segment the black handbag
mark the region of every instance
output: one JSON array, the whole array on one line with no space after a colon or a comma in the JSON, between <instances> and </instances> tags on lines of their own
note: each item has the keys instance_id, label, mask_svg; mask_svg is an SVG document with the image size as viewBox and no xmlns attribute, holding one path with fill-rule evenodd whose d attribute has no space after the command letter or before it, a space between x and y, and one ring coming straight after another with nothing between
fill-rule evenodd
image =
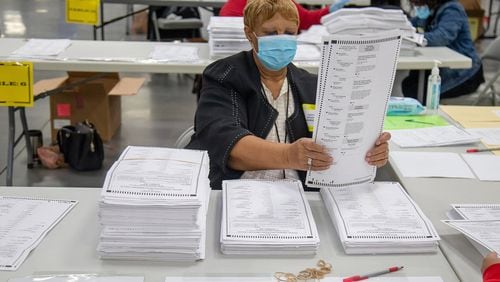
<instances>
[{"instance_id":1,"label":"black handbag","mask_svg":"<svg viewBox=\"0 0 500 282\"><path fill-rule=\"evenodd\" d=\"M100 136L92 123L85 121L74 126L65 126L58 131L57 139L60 151L64 156L65 162L67 162L72 169L83 171L96 170L102 167L104 156L104 152L102 140Z\"/></svg>"}]
</instances>

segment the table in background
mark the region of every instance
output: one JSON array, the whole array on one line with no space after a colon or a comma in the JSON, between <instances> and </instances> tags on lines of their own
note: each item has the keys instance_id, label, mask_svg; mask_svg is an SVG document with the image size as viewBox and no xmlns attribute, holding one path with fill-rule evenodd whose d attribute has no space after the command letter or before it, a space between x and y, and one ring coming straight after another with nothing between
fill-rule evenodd
<instances>
[{"instance_id":1,"label":"table in background","mask_svg":"<svg viewBox=\"0 0 500 282\"><path fill-rule=\"evenodd\" d=\"M123 41L93 41L73 40L71 45L59 56L68 58L63 60L52 60L32 59L35 70L65 71L104 72L134 72L157 73L185 73L198 74L202 73L206 66L215 61L209 57L209 48L207 43L178 43ZM442 62L441 67L458 68L469 68L471 64L471 59L456 52L446 47L428 47L424 48L416 48L414 53L408 54L402 52L397 65L397 70L419 70L423 78L426 69L432 69L436 58ZM154 47L159 45L170 46L196 46L199 50L199 60L191 62L156 62L146 60ZM26 42L24 39L0 38L0 60L5 60L12 52L20 47ZM304 62L294 62L297 66L303 68L312 73L317 73L320 61ZM12 185L13 154L7 161L7 185ZM80 60L76 58L107 57L111 58L119 56L127 61L93 60ZM13 114L9 116L9 125L15 125ZM9 145L8 152L13 152L14 148ZM23 121L23 129L27 131L27 126ZM425 80L420 79L422 86ZM27 147L31 146L26 139ZM423 91L423 86L418 88ZM15 137L9 137L10 140Z\"/></svg>"},{"instance_id":2,"label":"table in background","mask_svg":"<svg viewBox=\"0 0 500 282\"><path fill-rule=\"evenodd\" d=\"M456 272L461 281L482 281L481 266L483 257L466 238L463 234L441 222L440 220L448 219L446 214L451 208L450 204L460 204L469 203L474 204L485 203L500 204L500 182L480 181L476 179L444 178L420 178L404 177L396 166L392 166L400 182L432 222L441 238L440 244L440 248L447 258L449 262ZM391 142L391 151L445 152L464 153L467 148L476 147L476 145L436 147L432 148L421 148L403 149ZM482 154L491 154L489 151Z\"/></svg>"},{"instance_id":3,"label":"table in background","mask_svg":"<svg viewBox=\"0 0 500 282\"><path fill-rule=\"evenodd\" d=\"M372 255L349 255L345 254L319 194L315 192L306 192L317 226L321 242L318 254L314 256L292 256L280 257L258 256L252 257L223 255L219 249L220 220L222 199L220 191L212 191L211 200L208 211L207 224L206 259L196 262L160 262L113 260L100 260L96 250L100 228L97 213L101 190L94 188L76 188L0 187L0 195L40 197L55 199L70 199L79 201L76 207L56 226L30 255L16 272L0 271L0 281L5 281L9 278L44 273L104 273L145 275L145 282L164 282L165 276L202 275L270 275L277 271L281 271L297 273L301 270L314 266L320 258L334 265L332 276L344 276L380 270L395 265L404 265L405 269L392 276L441 276L445 282L459 281L452 269L441 252L426 254Z\"/></svg>"}]
</instances>

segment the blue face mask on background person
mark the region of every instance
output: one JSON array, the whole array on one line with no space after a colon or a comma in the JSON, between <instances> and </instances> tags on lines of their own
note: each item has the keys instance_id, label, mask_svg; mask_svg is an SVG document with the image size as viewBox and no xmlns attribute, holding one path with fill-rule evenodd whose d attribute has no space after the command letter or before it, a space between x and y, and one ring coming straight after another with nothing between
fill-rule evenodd
<instances>
[{"instance_id":1,"label":"blue face mask on background person","mask_svg":"<svg viewBox=\"0 0 500 282\"><path fill-rule=\"evenodd\" d=\"M281 69L287 66L293 59L296 53L297 47L297 43L296 36L283 34L281 35L276 35L257 37L258 43L258 49L257 56L261 63L268 69L276 71Z\"/></svg>"},{"instance_id":2,"label":"blue face mask on background person","mask_svg":"<svg viewBox=\"0 0 500 282\"><path fill-rule=\"evenodd\" d=\"M423 5L421 6L415 6L415 16L420 19L425 20L430 16L431 12L428 6L429 5Z\"/></svg>"}]
</instances>

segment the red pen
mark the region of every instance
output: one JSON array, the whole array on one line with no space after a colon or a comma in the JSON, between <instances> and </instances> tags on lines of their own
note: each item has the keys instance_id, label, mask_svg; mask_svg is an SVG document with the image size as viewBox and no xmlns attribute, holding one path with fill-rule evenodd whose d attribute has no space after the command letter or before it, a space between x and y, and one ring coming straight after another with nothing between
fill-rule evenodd
<instances>
[{"instance_id":1,"label":"red pen","mask_svg":"<svg viewBox=\"0 0 500 282\"><path fill-rule=\"evenodd\" d=\"M363 275L357 275L349 277L343 279L343 282L351 282L364 280L369 278L378 276L389 273L397 271L403 269L403 266L397 267L396 265L395 267L391 267L385 270L380 271L367 274Z\"/></svg>"},{"instance_id":2,"label":"red pen","mask_svg":"<svg viewBox=\"0 0 500 282\"><path fill-rule=\"evenodd\" d=\"M469 153L482 152L491 151L495 151L500 150L500 147L496 147L492 148L478 149L467 149L466 152Z\"/></svg>"}]
</instances>

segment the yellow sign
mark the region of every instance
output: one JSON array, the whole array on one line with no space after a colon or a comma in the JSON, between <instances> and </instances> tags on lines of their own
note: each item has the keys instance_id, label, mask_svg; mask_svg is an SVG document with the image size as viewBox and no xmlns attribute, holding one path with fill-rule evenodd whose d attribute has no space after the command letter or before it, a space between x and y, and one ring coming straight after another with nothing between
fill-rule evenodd
<instances>
[{"instance_id":1,"label":"yellow sign","mask_svg":"<svg viewBox=\"0 0 500 282\"><path fill-rule=\"evenodd\" d=\"M98 11L100 6L100 0L66 0L66 21L69 23L96 25L99 23L98 15Z\"/></svg>"},{"instance_id":2,"label":"yellow sign","mask_svg":"<svg viewBox=\"0 0 500 282\"><path fill-rule=\"evenodd\" d=\"M32 107L34 102L33 95L33 65L29 62L0 62L0 106Z\"/></svg>"}]
</instances>

